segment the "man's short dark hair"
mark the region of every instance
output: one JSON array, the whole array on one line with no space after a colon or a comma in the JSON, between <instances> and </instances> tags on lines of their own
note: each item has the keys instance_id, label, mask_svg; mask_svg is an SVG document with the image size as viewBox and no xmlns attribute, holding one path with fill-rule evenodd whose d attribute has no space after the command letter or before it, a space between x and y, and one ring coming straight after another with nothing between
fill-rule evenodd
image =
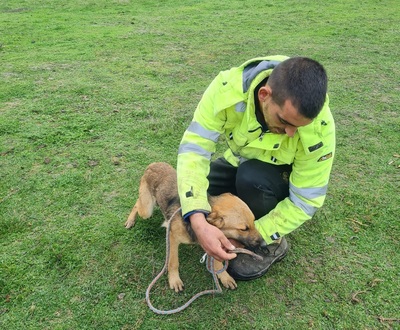
<instances>
[{"instance_id":1,"label":"man's short dark hair","mask_svg":"<svg viewBox=\"0 0 400 330\"><path fill-rule=\"evenodd\" d=\"M325 101L327 90L327 75L323 66L316 61L305 57L293 57L282 62L274 68L268 80L268 84L272 90L272 100L281 107L288 98L298 110L301 115L310 119L314 119L318 115L322 108Z\"/></svg>"}]
</instances>

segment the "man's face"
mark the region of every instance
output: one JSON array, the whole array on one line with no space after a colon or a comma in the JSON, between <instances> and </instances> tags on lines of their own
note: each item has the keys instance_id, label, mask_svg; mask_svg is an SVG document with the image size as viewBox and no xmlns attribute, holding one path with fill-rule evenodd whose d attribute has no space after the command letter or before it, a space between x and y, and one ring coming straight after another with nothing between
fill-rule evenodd
<instances>
[{"instance_id":1,"label":"man's face","mask_svg":"<svg viewBox=\"0 0 400 330\"><path fill-rule=\"evenodd\" d=\"M268 126L269 130L273 133L280 134L286 134L290 137L293 137L299 127L307 125L311 123L312 119L307 118L299 114L298 110L295 108L290 100L286 100L282 106L280 106L273 101L270 91L261 91L261 94L259 91L259 102L262 113L265 121ZM260 89L270 86L265 86Z\"/></svg>"}]
</instances>

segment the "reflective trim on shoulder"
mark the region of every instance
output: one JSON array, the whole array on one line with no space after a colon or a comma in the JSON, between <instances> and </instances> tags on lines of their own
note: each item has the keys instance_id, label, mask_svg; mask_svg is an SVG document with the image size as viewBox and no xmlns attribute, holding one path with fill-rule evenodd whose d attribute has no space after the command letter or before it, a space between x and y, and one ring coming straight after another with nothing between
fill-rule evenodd
<instances>
[{"instance_id":1,"label":"reflective trim on shoulder","mask_svg":"<svg viewBox=\"0 0 400 330\"><path fill-rule=\"evenodd\" d=\"M194 133L206 139L210 140L214 142L217 142L220 135L218 132L209 130L205 128L200 124L198 122L192 121L187 129L187 131Z\"/></svg>"},{"instance_id":2,"label":"reflective trim on shoulder","mask_svg":"<svg viewBox=\"0 0 400 330\"><path fill-rule=\"evenodd\" d=\"M188 153L192 152L197 154L208 159L209 160L211 160L212 153L204 149L198 145L193 143L184 143L186 144L181 144L179 147L178 154Z\"/></svg>"},{"instance_id":3,"label":"reflective trim on shoulder","mask_svg":"<svg viewBox=\"0 0 400 330\"><path fill-rule=\"evenodd\" d=\"M326 195L328 187L328 185L322 186L324 187L308 188L301 188L295 187L291 182L289 185L290 192L291 191L296 194L308 199L312 199L324 196Z\"/></svg>"},{"instance_id":4,"label":"reflective trim on shoulder","mask_svg":"<svg viewBox=\"0 0 400 330\"><path fill-rule=\"evenodd\" d=\"M245 112L247 106L245 102L243 101L238 103L235 106L235 111L240 113Z\"/></svg>"},{"instance_id":5,"label":"reflective trim on shoulder","mask_svg":"<svg viewBox=\"0 0 400 330\"><path fill-rule=\"evenodd\" d=\"M289 190L289 198L294 204L296 206L303 210L310 218L316 213L317 209L317 208L310 205L305 202L295 195L292 190Z\"/></svg>"}]
</instances>

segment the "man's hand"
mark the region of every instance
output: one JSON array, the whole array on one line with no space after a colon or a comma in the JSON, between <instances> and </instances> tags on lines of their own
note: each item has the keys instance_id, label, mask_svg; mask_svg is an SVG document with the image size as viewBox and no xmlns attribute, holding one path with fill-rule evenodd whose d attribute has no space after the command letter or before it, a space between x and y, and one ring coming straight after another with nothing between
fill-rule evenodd
<instances>
[{"instance_id":1,"label":"man's hand","mask_svg":"<svg viewBox=\"0 0 400 330\"><path fill-rule=\"evenodd\" d=\"M199 243L208 255L215 258L217 261L230 260L236 257L236 254L232 253L227 253L227 251L233 250L235 247L226 237L221 230L214 226L208 223L203 213L195 213L190 216L190 220L192 228L196 235Z\"/></svg>"}]
</instances>

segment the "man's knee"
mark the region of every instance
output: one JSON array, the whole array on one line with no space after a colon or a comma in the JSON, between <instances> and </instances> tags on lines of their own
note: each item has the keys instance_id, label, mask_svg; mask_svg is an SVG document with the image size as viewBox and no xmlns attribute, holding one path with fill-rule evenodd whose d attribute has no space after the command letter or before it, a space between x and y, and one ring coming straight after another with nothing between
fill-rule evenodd
<instances>
[{"instance_id":1,"label":"man's knee","mask_svg":"<svg viewBox=\"0 0 400 330\"><path fill-rule=\"evenodd\" d=\"M235 186L236 174L237 168L228 163L224 158L219 158L210 164L210 171L208 177L209 184L208 193L213 196L228 192L236 195L236 190Z\"/></svg>"},{"instance_id":2,"label":"man's knee","mask_svg":"<svg viewBox=\"0 0 400 330\"><path fill-rule=\"evenodd\" d=\"M288 182L285 177L285 172L289 171L290 174L291 166L280 166L267 163L256 160L250 160L241 164L238 169L236 179L236 187L239 197L247 203L257 218L258 218L266 214L274 208L278 202L286 198L289 194Z\"/></svg>"},{"instance_id":3,"label":"man's knee","mask_svg":"<svg viewBox=\"0 0 400 330\"><path fill-rule=\"evenodd\" d=\"M282 191L285 196L288 194L288 178L290 174L291 170L291 165L275 165L267 163L257 160L248 160L240 165L237 172L236 181L236 186L247 185L254 186L265 185L274 190L283 190L281 191L276 191L276 195L281 195Z\"/></svg>"}]
</instances>

